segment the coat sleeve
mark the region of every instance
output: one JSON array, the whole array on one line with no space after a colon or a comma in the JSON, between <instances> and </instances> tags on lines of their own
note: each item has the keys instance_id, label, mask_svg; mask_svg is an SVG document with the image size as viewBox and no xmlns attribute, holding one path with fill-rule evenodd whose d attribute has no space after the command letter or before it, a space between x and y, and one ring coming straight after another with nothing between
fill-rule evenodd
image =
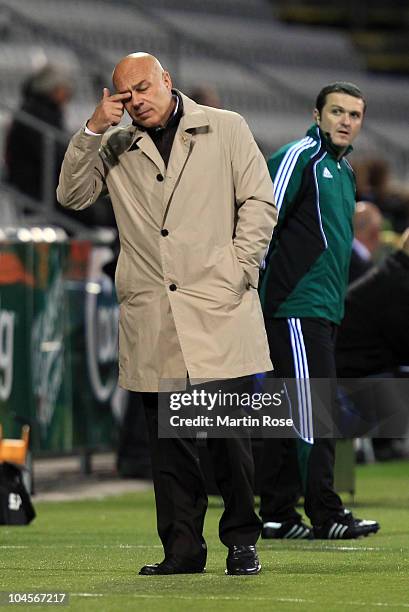
<instances>
[{"instance_id":1,"label":"coat sleeve","mask_svg":"<svg viewBox=\"0 0 409 612\"><path fill-rule=\"evenodd\" d=\"M95 136L87 135L82 127L72 138L65 154L61 169L57 191L57 200L62 206L78 210L85 209L95 202L105 186L105 169L99 154L102 136Z\"/></svg>"},{"instance_id":2,"label":"coat sleeve","mask_svg":"<svg viewBox=\"0 0 409 612\"><path fill-rule=\"evenodd\" d=\"M233 130L232 141L232 165L237 211L234 245L237 256L251 285L257 289L259 274L259 267L268 247L277 218L276 208L274 202L273 186L268 171L266 163L244 119L240 116Z\"/></svg>"}]
</instances>

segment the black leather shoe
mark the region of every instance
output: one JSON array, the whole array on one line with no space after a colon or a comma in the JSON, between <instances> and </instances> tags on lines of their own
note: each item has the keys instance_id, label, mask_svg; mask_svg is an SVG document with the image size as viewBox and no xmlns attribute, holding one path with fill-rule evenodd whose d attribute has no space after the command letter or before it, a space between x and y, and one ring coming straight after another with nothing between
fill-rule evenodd
<instances>
[{"instance_id":1,"label":"black leather shoe","mask_svg":"<svg viewBox=\"0 0 409 612\"><path fill-rule=\"evenodd\" d=\"M229 552L226 561L226 568L225 573L228 575L253 575L258 574L261 570L261 565L258 558L256 547L253 545L246 546L243 545L239 546L233 546L229 547Z\"/></svg>"},{"instance_id":2,"label":"black leather shoe","mask_svg":"<svg viewBox=\"0 0 409 612\"><path fill-rule=\"evenodd\" d=\"M205 569L204 565L198 565L182 559L172 558L165 559L160 563L143 566L139 572L139 575L161 575L184 574L203 573Z\"/></svg>"}]
</instances>

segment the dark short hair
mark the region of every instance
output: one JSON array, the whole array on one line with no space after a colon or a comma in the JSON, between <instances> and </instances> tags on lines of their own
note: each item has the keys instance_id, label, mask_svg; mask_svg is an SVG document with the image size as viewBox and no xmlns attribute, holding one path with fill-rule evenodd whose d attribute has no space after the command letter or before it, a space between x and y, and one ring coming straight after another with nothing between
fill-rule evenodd
<instances>
[{"instance_id":1,"label":"dark short hair","mask_svg":"<svg viewBox=\"0 0 409 612\"><path fill-rule=\"evenodd\" d=\"M362 99L364 106L364 113L366 109L366 101L361 90L355 84L348 82L339 81L330 84L322 88L317 97L316 102L316 107L320 114L325 104L327 96L332 93L343 93L352 96L356 98Z\"/></svg>"}]
</instances>

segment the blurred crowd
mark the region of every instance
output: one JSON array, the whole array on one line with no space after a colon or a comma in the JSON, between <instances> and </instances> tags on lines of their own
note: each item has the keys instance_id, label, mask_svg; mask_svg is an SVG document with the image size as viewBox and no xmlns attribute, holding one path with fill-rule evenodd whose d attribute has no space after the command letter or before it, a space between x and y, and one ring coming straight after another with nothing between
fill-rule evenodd
<instances>
[{"instance_id":1,"label":"blurred crowd","mask_svg":"<svg viewBox=\"0 0 409 612\"><path fill-rule=\"evenodd\" d=\"M356 174L357 188L357 196L358 200L366 200L371 202L377 206L383 215L384 223L384 229L390 229L398 233L402 233L409 224L409 185L403 185L395 181L392 176L390 164L387 160L380 158L373 158L360 161L356 161L353 165Z\"/></svg>"},{"instance_id":2,"label":"blurred crowd","mask_svg":"<svg viewBox=\"0 0 409 612\"><path fill-rule=\"evenodd\" d=\"M2 175L5 183L38 203L46 199L45 171L46 155L46 140L47 126L54 128L60 132L60 137L56 141L53 150L52 161L54 166L51 186L54 194L63 157L69 139L64 118L67 105L72 98L74 85L71 76L67 70L59 66L47 63L26 78L21 85L21 102L15 117L11 119L6 133ZM377 206L382 216L382 231L390 230L398 234L402 233L409 224L409 185L402 184L393 177L389 161L381 157L375 158L354 159L353 166L356 175L357 191L357 200L369 202ZM114 218L110 206L106 204L81 213L80 221L89 226L102 225L115 226ZM199 104L215 107L221 107L221 102L218 92L211 87L204 85L194 88L188 95ZM59 213L71 215L69 211L64 211L55 203ZM28 122L30 118L34 119L34 123ZM31 212L26 208L25 213Z\"/></svg>"}]
</instances>

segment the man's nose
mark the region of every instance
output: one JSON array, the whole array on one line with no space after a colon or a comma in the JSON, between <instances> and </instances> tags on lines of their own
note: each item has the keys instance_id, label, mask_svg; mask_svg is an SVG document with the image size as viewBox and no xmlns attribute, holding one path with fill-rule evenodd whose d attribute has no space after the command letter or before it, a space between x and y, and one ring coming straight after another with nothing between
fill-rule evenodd
<instances>
[{"instance_id":1,"label":"man's nose","mask_svg":"<svg viewBox=\"0 0 409 612\"><path fill-rule=\"evenodd\" d=\"M344 113L342 117L342 121L344 125L350 125L351 121L351 117L350 117L349 113Z\"/></svg>"},{"instance_id":2,"label":"man's nose","mask_svg":"<svg viewBox=\"0 0 409 612\"><path fill-rule=\"evenodd\" d=\"M139 92L132 92L132 104L134 108L137 108L141 106L142 102L138 93Z\"/></svg>"}]
</instances>

